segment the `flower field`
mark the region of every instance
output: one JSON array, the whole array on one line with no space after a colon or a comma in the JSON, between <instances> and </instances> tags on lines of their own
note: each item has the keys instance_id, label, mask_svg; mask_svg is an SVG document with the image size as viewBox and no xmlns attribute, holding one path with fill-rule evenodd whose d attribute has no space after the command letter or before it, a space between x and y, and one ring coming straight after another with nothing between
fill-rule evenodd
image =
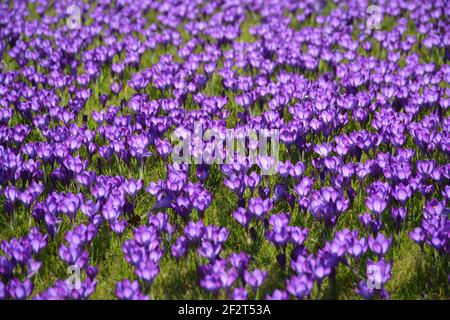
<instances>
[{"instance_id":1,"label":"flower field","mask_svg":"<svg viewBox=\"0 0 450 320\"><path fill-rule=\"evenodd\" d=\"M95 0L17 0L0 2L0 299L234 299L450 299L450 5L444 0L343 1L307 0Z\"/></svg>"}]
</instances>

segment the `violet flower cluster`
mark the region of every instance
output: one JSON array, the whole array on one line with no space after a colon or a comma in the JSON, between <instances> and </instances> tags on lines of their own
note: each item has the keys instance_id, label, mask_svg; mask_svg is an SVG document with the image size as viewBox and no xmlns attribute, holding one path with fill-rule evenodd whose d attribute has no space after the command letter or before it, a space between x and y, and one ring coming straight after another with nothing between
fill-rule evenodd
<instances>
[{"instance_id":1,"label":"violet flower cluster","mask_svg":"<svg viewBox=\"0 0 450 320\"><path fill-rule=\"evenodd\" d=\"M428 273L441 279L432 285L448 299L450 239L450 23L450 8L445 0L377 1L378 15L367 18L368 1L220 0L75 1L19 0L0 4L0 224L0 299L84 299L104 297L100 280L115 278L112 291L117 299L148 300L163 292L170 298L187 296L232 299L297 299L340 298L339 287L364 299L399 297L389 280L401 273L395 259L406 251L418 266L430 260L433 269ZM218 133L212 138L189 139L186 150L192 158L182 164L174 160L178 141L196 136L197 125ZM279 148L277 156L253 153L270 147L245 135L250 132L278 134ZM175 292L164 289L164 279L189 274L192 285ZM242 138L245 155L220 143L231 130L234 138ZM80 17L67 13L68 6L76 6ZM206 155L215 157L213 164L201 162Z\"/></svg>"}]
</instances>

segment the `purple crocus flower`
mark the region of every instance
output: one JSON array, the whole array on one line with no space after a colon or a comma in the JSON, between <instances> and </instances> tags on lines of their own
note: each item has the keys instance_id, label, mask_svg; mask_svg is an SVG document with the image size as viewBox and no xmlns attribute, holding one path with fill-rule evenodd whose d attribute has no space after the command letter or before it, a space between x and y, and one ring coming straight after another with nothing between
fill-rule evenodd
<instances>
[{"instance_id":1,"label":"purple crocus flower","mask_svg":"<svg viewBox=\"0 0 450 320\"><path fill-rule=\"evenodd\" d=\"M409 234L410 238L414 241L421 245L425 242L425 235L423 232L421 228L416 228L411 232Z\"/></svg>"},{"instance_id":2,"label":"purple crocus flower","mask_svg":"<svg viewBox=\"0 0 450 320\"><path fill-rule=\"evenodd\" d=\"M148 295L144 295L140 290L139 282L135 281L131 282L130 280L126 279L123 280L117 283L116 288L116 295L119 299L124 300L148 300L150 299Z\"/></svg>"},{"instance_id":3,"label":"purple crocus flower","mask_svg":"<svg viewBox=\"0 0 450 320\"><path fill-rule=\"evenodd\" d=\"M375 238L371 235L369 235L368 242L369 247L373 253L374 253L380 258L385 255L385 254L389 249L392 243L392 238L387 238L380 232Z\"/></svg>"},{"instance_id":4,"label":"purple crocus flower","mask_svg":"<svg viewBox=\"0 0 450 320\"><path fill-rule=\"evenodd\" d=\"M359 220L363 226L367 229L368 229L374 234L375 234L380 230L382 226L382 222L381 221L378 217L374 216L373 217L370 213L366 212L366 213L359 215Z\"/></svg>"},{"instance_id":5,"label":"purple crocus flower","mask_svg":"<svg viewBox=\"0 0 450 320\"><path fill-rule=\"evenodd\" d=\"M189 247L189 241L187 237L181 236L180 236L171 247L171 253L174 258L178 261L184 256L187 254Z\"/></svg>"},{"instance_id":6,"label":"purple crocus flower","mask_svg":"<svg viewBox=\"0 0 450 320\"><path fill-rule=\"evenodd\" d=\"M238 208L237 210L232 213L232 215L237 222L247 229L251 219L251 215L243 208Z\"/></svg>"},{"instance_id":7,"label":"purple crocus flower","mask_svg":"<svg viewBox=\"0 0 450 320\"><path fill-rule=\"evenodd\" d=\"M255 269L254 271L250 272L246 270L245 272L244 270L244 279L246 283L247 284L255 291L261 286L265 279L267 275L267 271L262 271L259 269Z\"/></svg>"},{"instance_id":8,"label":"purple crocus flower","mask_svg":"<svg viewBox=\"0 0 450 320\"><path fill-rule=\"evenodd\" d=\"M310 294L312 289L313 283L306 275L301 275L303 276L294 276L290 278L286 281L286 289L289 293L290 294L298 299L302 299L306 297Z\"/></svg>"},{"instance_id":9,"label":"purple crocus flower","mask_svg":"<svg viewBox=\"0 0 450 320\"><path fill-rule=\"evenodd\" d=\"M271 295L269 294L266 295L266 300L288 300L289 298L289 296L287 292L282 290L276 289Z\"/></svg>"},{"instance_id":10,"label":"purple crocus flower","mask_svg":"<svg viewBox=\"0 0 450 320\"><path fill-rule=\"evenodd\" d=\"M7 289L2 281L0 279L0 300L4 300L7 299L8 295Z\"/></svg>"},{"instance_id":11,"label":"purple crocus flower","mask_svg":"<svg viewBox=\"0 0 450 320\"><path fill-rule=\"evenodd\" d=\"M391 215L394 220L398 226L402 221L404 221L406 217L406 209L404 208L397 208L393 207L391 210Z\"/></svg>"},{"instance_id":12,"label":"purple crocus flower","mask_svg":"<svg viewBox=\"0 0 450 320\"><path fill-rule=\"evenodd\" d=\"M271 200L267 199L263 200L263 199L259 197L257 198L252 198L249 200L248 209L251 214L258 220L259 220L263 219L268 212L272 209L273 205Z\"/></svg>"},{"instance_id":13,"label":"purple crocus flower","mask_svg":"<svg viewBox=\"0 0 450 320\"><path fill-rule=\"evenodd\" d=\"M218 277L214 275L210 275L208 274L200 280L200 284L202 288L211 292L216 292L220 290L222 285L221 281L220 281L219 277Z\"/></svg>"},{"instance_id":14,"label":"purple crocus flower","mask_svg":"<svg viewBox=\"0 0 450 320\"><path fill-rule=\"evenodd\" d=\"M236 288L232 291L230 299L235 300L247 300L248 298L248 293L246 289L242 287L238 287L240 288Z\"/></svg>"},{"instance_id":15,"label":"purple crocus flower","mask_svg":"<svg viewBox=\"0 0 450 320\"><path fill-rule=\"evenodd\" d=\"M204 226L203 222L200 220L196 222L190 221L189 223L184 229L185 236L191 241L196 242L200 240L203 235L204 231Z\"/></svg>"},{"instance_id":16,"label":"purple crocus flower","mask_svg":"<svg viewBox=\"0 0 450 320\"><path fill-rule=\"evenodd\" d=\"M244 252L239 252L241 253L232 253L229 257L230 264L240 273L242 274L242 273L247 267L250 261L250 257Z\"/></svg>"},{"instance_id":17,"label":"purple crocus flower","mask_svg":"<svg viewBox=\"0 0 450 320\"><path fill-rule=\"evenodd\" d=\"M392 264L391 262L387 262L381 259L377 262L374 262L368 259L367 266L367 274L368 282L372 288L381 289L387 282L391 276L391 272Z\"/></svg>"},{"instance_id":18,"label":"purple crocus flower","mask_svg":"<svg viewBox=\"0 0 450 320\"><path fill-rule=\"evenodd\" d=\"M9 294L12 298L20 300L23 300L30 296L33 290L33 285L30 279L26 278L23 282L16 278L12 278L9 282L7 287L8 289Z\"/></svg>"},{"instance_id":19,"label":"purple crocus flower","mask_svg":"<svg viewBox=\"0 0 450 320\"><path fill-rule=\"evenodd\" d=\"M386 199L383 197L377 194L370 196L366 199L366 205L369 210L374 213L380 215L386 208L388 203Z\"/></svg>"}]
</instances>

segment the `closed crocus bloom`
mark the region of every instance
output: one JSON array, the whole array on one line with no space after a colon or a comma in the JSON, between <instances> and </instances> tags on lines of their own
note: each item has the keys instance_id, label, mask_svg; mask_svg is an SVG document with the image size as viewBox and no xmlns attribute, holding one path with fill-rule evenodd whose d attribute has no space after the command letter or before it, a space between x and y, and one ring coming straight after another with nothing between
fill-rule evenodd
<instances>
[{"instance_id":1,"label":"closed crocus bloom","mask_svg":"<svg viewBox=\"0 0 450 320\"><path fill-rule=\"evenodd\" d=\"M244 271L244 279L247 285L248 285L255 291L261 286L264 281L266 277L267 273L266 271L262 271L259 269L255 269L255 270L251 272L247 271Z\"/></svg>"},{"instance_id":2,"label":"closed crocus bloom","mask_svg":"<svg viewBox=\"0 0 450 320\"><path fill-rule=\"evenodd\" d=\"M272 223L272 230L267 231L266 234L266 238L277 246L280 246L285 247L289 239L288 227L287 224L282 226L280 225L273 225Z\"/></svg>"},{"instance_id":3,"label":"closed crocus bloom","mask_svg":"<svg viewBox=\"0 0 450 320\"><path fill-rule=\"evenodd\" d=\"M363 164L359 163L356 168L356 173L359 179L362 180L367 176L370 174L370 169L368 165Z\"/></svg>"},{"instance_id":4,"label":"closed crocus bloom","mask_svg":"<svg viewBox=\"0 0 450 320\"><path fill-rule=\"evenodd\" d=\"M434 216L438 216L445 212L445 201L441 202L434 198L431 201L427 201L425 205L424 215L426 219L430 219Z\"/></svg>"},{"instance_id":5,"label":"closed crocus bloom","mask_svg":"<svg viewBox=\"0 0 450 320\"><path fill-rule=\"evenodd\" d=\"M254 215L256 219L263 219L268 212L272 209L273 205L271 200L270 199L266 199L264 200L258 197L259 198L252 198L249 200L248 209L250 213Z\"/></svg>"},{"instance_id":6,"label":"closed crocus bloom","mask_svg":"<svg viewBox=\"0 0 450 320\"><path fill-rule=\"evenodd\" d=\"M371 250L373 252L380 257L384 256L385 254L389 249L392 243L392 238L386 238L381 232L379 232L375 239L372 235L369 235L368 242L369 247Z\"/></svg>"},{"instance_id":7,"label":"closed crocus bloom","mask_svg":"<svg viewBox=\"0 0 450 320\"><path fill-rule=\"evenodd\" d=\"M76 232L76 230L72 231L70 230L66 232L65 237L66 241L71 245L69 246L77 247L82 245L86 243L86 235L82 232Z\"/></svg>"},{"instance_id":8,"label":"closed crocus bloom","mask_svg":"<svg viewBox=\"0 0 450 320\"><path fill-rule=\"evenodd\" d=\"M349 254L353 256L356 260L358 260L360 256L364 254L367 250L368 246L367 247L367 242L365 238L360 238L362 239L354 239L354 240L351 246L349 246L348 251Z\"/></svg>"},{"instance_id":9,"label":"closed crocus bloom","mask_svg":"<svg viewBox=\"0 0 450 320\"><path fill-rule=\"evenodd\" d=\"M284 126L280 131L280 139L283 143L289 147L291 146L295 139L296 135L296 128L293 126Z\"/></svg>"},{"instance_id":10,"label":"closed crocus bloom","mask_svg":"<svg viewBox=\"0 0 450 320\"><path fill-rule=\"evenodd\" d=\"M306 257L302 255L301 255L296 256L298 257L292 258L290 265L293 271L294 270L297 274L311 273L313 272L313 268L315 264L314 256L313 258L312 256Z\"/></svg>"},{"instance_id":11,"label":"closed crocus bloom","mask_svg":"<svg viewBox=\"0 0 450 320\"><path fill-rule=\"evenodd\" d=\"M251 219L251 215L249 213L248 214L244 208L238 208L237 210L232 213L233 218L240 224L244 227L247 228L249 224Z\"/></svg>"},{"instance_id":12,"label":"closed crocus bloom","mask_svg":"<svg viewBox=\"0 0 450 320\"><path fill-rule=\"evenodd\" d=\"M443 197L446 198L447 198L448 201L450 201L450 185L447 185L442 192Z\"/></svg>"},{"instance_id":13,"label":"closed crocus bloom","mask_svg":"<svg viewBox=\"0 0 450 320\"><path fill-rule=\"evenodd\" d=\"M346 164L340 167L341 174L342 174L344 178L351 178L353 175L355 171L355 167L354 164L350 163L351 164Z\"/></svg>"},{"instance_id":14,"label":"closed crocus bloom","mask_svg":"<svg viewBox=\"0 0 450 320\"><path fill-rule=\"evenodd\" d=\"M2 281L0 279L0 300L4 300L7 299L8 295L8 292L6 287Z\"/></svg>"},{"instance_id":15,"label":"closed crocus bloom","mask_svg":"<svg viewBox=\"0 0 450 320\"><path fill-rule=\"evenodd\" d=\"M382 224L379 218L375 216L372 216L370 213L366 212L363 214L359 215L359 220L363 226L367 229L369 229L372 233L376 233L381 229L382 225Z\"/></svg>"},{"instance_id":16,"label":"closed crocus bloom","mask_svg":"<svg viewBox=\"0 0 450 320\"><path fill-rule=\"evenodd\" d=\"M124 184L124 188L127 193L132 196L135 196L138 191L142 188L142 180L140 179L136 180L132 179L127 182Z\"/></svg>"},{"instance_id":17,"label":"closed crocus bloom","mask_svg":"<svg viewBox=\"0 0 450 320\"><path fill-rule=\"evenodd\" d=\"M208 177L209 173L209 168L205 166L199 165L196 169L196 175L200 180L203 184Z\"/></svg>"},{"instance_id":18,"label":"closed crocus bloom","mask_svg":"<svg viewBox=\"0 0 450 320\"><path fill-rule=\"evenodd\" d=\"M94 266L89 266L86 268L86 272L87 276L91 279L95 279L96 275L97 277L98 272L98 268Z\"/></svg>"},{"instance_id":19,"label":"closed crocus bloom","mask_svg":"<svg viewBox=\"0 0 450 320\"><path fill-rule=\"evenodd\" d=\"M401 183L400 183L394 187L392 191L392 194L394 198L402 203L404 203L410 196L411 198L411 188L410 190L409 186L406 186Z\"/></svg>"},{"instance_id":20,"label":"closed crocus bloom","mask_svg":"<svg viewBox=\"0 0 450 320\"><path fill-rule=\"evenodd\" d=\"M349 207L350 203L349 199L347 199L343 197L342 197L336 201L336 210L341 213L346 211Z\"/></svg>"},{"instance_id":21,"label":"closed crocus bloom","mask_svg":"<svg viewBox=\"0 0 450 320\"><path fill-rule=\"evenodd\" d=\"M212 195L206 190L204 190L198 194L193 200L193 207L199 211L200 212L204 212L210 204L212 200Z\"/></svg>"},{"instance_id":22,"label":"closed crocus bloom","mask_svg":"<svg viewBox=\"0 0 450 320\"><path fill-rule=\"evenodd\" d=\"M343 136L338 136L335 138L336 144L335 150L338 155L342 156L347 154L350 148L351 142L347 135L341 135Z\"/></svg>"},{"instance_id":23,"label":"closed crocus bloom","mask_svg":"<svg viewBox=\"0 0 450 320\"><path fill-rule=\"evenodd\" d=\"M356 293L368 300L372 298L374 296L375 292L374 288L368 288L366 281L360 281L359 285L355 290Z\"/></svg>"},{"instance_id":24,"label":"closed crocus bloom","mask_svg":"<svg viewBox=\"0 0 450 320\"><path fill-rule=\"evenodd\" d=\"M80 209L86 216L90 218L94 216L98 211L100 206L98 202L97 203L93 202L95 201L89 200L82 204L81 203Z\"/></svg>"},{"instance_id":25,"label":"closed crocus bloom","mask_svg":"<svg viewBox=\"0 0 450 320\"><path fill-rule=\"evenodd\" d=\"M289 237L291 242L297 246L302 246L307 237L309 232L308 229L295 226L291 226L293 227L288 227Z\"/></svg>"},{"instance_id":26,"label":"closed crocus bloom","mask_svg":"<svg viewBox=\"0 0 450 320\"><path fill-rule=\"evenodd\" d=\"M338 258L343 258L348 249L348 245L347 243L348 239L340 239L336 238L326 245L325 249L334 256Z\"/></svg>"},{"instance_id":27,"label":"closed crocus bloom","mask_svg":"<svg viewBox=\"0 0 450 320\"><path fill-rule=\"evenodd\" d=\"M305 177L301 179L299 184L294 188L294 191L300 196L307 196L311 190L314 182L312 178L308 177Z\"/></svg>"},{"instance_id":28,"label":"closed crocus bloom","mask_svg":"<svg viewBox=\"0 0 450 320\"><path fill-rule=\"evenodd\" d=\"M246 186L250 188L250 189L252 193L259 184L261 180L261 176L256 173L255 171L244 177L244 182Z\"/></svg>"},{"instance_id":29,"label":"closed crocus bloom","mask_svg":"<svg viewBox=\"0 0 450 320\"><path fill-rule=\"evenodd\" d=\"M432 194L434 190L434 186L431 184L421 184L418 189L419 189L420 193L426 197L431 194Z\"/></svg>"},{"instance_id":30,"label":"closed crocus bloom","mask_svg":"<svg viewBox=\"0 0 450 320\"><path fill-rule=\"evenodd\" d=\"M159 212L155 215L152 215L149 219L149 226L151 226L155 228L159 233L165 232L169 234L173 232L174 227L169 223L169 215L166 213Z\"/></svg>"},{"instance_id":31,"label":"closed crocus bloom","mask_svg":"<svg viewBox=\"0 0 450 320\"><path fill-rule=\"evenodd\" d=\"M290 216L289 214L281 213L279 214L273 215L269 218L269 222L275 232L280 232L288 226L290 218Z\"/></svg>"},{"instance_id":32,"label":"closed crocus bloom","mask_svg":"<svg viewBox=\"0 0 450 320\"><path fill-rule=\"evenodd\" d=\"M15 299L23 300L30 296L33 290L33 285L30 279L25 279L23 282L16 278L14 278L8 282L8 291L10 296Z\"/></svg>"},{"instance_id":33,"label":"closed crocus bloom","mask_svg":"<svg viewBox=\"0 0 450 320\"><path fill-rule=\"evenodd\" d=\"M292 163L288 160L285 162L280 162L278 168L278 173L284 178L286 178L289 174L289 172L293 167Z\"/></svg>"},{"instance_id":34,"label":"closed crocus bloom","mask_svg":"<svg viewBox=\"0 0 450 320\"><path fill-rule=\"evenodd\" d=\"M158 192L159 194L163 187L163 184L160 182L156 183L154 182L150 182L148 187L146 189L147 192L153 196L157 196Z\"/></svg>"},{"instance_id":35,"label":"closed crocus bloom","mask_svg":"<svg viewBox=\"0 0 450 320\"><path fill-rule=\"evenodd\" d=\"M217 66L213 63L207 63L209 64L205 64L204 67L205 72L209 75L211 75L214 71L216 67Z\"/></svg>"},{"instance_id":36,"label":"closed crocus bloom","mask_svg":"<svg viewBox=\"0 0 450 320\"><path fill-rule=\"evenodd\" d=\"M323 143L319 145L317 145L314 147L314 151L318 154L323 157L327 157L332 151L332 145L327 143Z\"/></svg>"},{"instance_id":37,"label":"closed crocus bloom","mask_svg":"<svg viewBox=\"0 0 450 320\"><path fill-rule=\"evenodd\" d=\"M391 192L391 188L390 184L386 182L376 181L370 185L367 191L368 193L373 195L375 194L383 198L387 198Z\"/></svg>"},{"instance_id":38,"label":"closed crocus bloom","mask_svg":"<svg viewBox=\"0 0 450 320\"><path fill-rule=\"evenodd\" d=\"M400 224L400 222L404 221L406 217L406 209L404 208L397 208L393 207L391 210L391 215L394 220L397 224Z\"/></svg>"},{"instance_id":39,"label":"closed crocus bloom","mask_svg":"<svg viewBox=\"0 0 450 320\"><path fill-rule=\"evenodd\" d=\"M298 179L299 178L302 176L305 170L305 165L303 162L299 161L296 164L289 169L289 175L293 177Z\"/></svg>"},{"instance_id":40,"label":"closed crocus bloom","mask_svg":"<svg viewBox=\"0 0 450 320\"><path fill-rule=\"evenodd\" d=\"M267 175L276 172L278 167L278 163L277 159L273 156L269 156L258 156L257 161L257 163L260 168L263 175Z\"/></svg>"},{"instance_id":41,"label":"closed crocus bloom","mask_svg":"<svg viewBox=\"0 0 450 320\"><path fill-rule=\"evenodd\" d=\"M112 92L116 95L118 95L122 88L122 87L119 83L115 82L112 84L111 84L110 88Z\"/></svg>"},{"instance_id":42,"label":"closed crocus bloom","mask_svg":"<svg viewBox=\"0 0 450 320\"><path fill-rule=\"evenodd\" d=\"M316 278L319 283L321 283L325 277L326 277L331 273L333 266L323 255L319 255L316 260L309 259L314 273L314 277Z\"/></svg>"},{"instance_id":43,"label":"closed crocus bloom","mask_svg":"<svg viewBox=\"0 0 450 320\"><path fill-rule=\"evenodd\" d=\"M48 232L50 236L54 237L56 235L57 229L61 222L61 219L58 219L57 217L50 213L45 213L44 216L44 220L47 232Z\"/></svg>"},{"instance_id":44,"label":"closed crocus bloom","mask_svg":"<svg viewBox=\"0 0 450 320\"><path fill-rule=\"evenodd\" d=\"M216 258L219 254L223 246L219 243L213 243L210 241L203 240L205 241L202 241L199 250L198 248L198 253L202 256L208 258L206 259L212 260Z\"/></svg>"},{"instance_id":45,"label":"closed crocus bloom","mask_svg":"<svg viewBox=\"0 0 450 320\"><path fill-rule=\"evenodd\" d=\"M9 186L5 188L3 193L8 201L13 202L17 199L19 195L19 191L15 189L16 188L12 186L12 187Z\"/></svg>"},{"instance_id":46,"label":"closed crocus bloom","mask_svg":"<svg viewBox=\"0 0 450 320\"><path fill-rule=\"evenodd\" d=\"M220 290L222 286L222 284L218 276L216 275L210 275L208 274L200 280L200 284L202 288L211 292L216 292Z\"/></svg>"},{"instance_id":47,"label":"closed crocus bloom","mask_svg":"<svg viewBox=\"0 0 450 320\"><path fill-rule=\"evenodd\" d=\"M388 203L386 199L377 194L370 196L366 199L366 205L369 210L379 215L386 209Z\"/></svg>"},{"instance_id":48,"label":"closed crocus bloom","mask_svg":"<svg viewBox=\"0 0 450 320\"><path fill-rule=\"evenodd\" d=\"M340 167L341 162L339 158L335 157L328 157L324 159L324 164L327 169L334 172L339 167Z\"/></svg>"},{"instance_id":49,"label":"closed crocus bloom","mask_svg":"<svg viewBox=\"0 0 450 320\"><path fill-rule=\"evenodd\" d=\"M234 269L230 269L228 272L226 271L219 273L219 277L223 288L224 288L227 290L234 284L237 279L239 275L237 271Z\"/></svg>"},{"instance_id":50,"label":"closed crocus bloom","mask_svg":"<svg viewBox=\"0 0 450 320\"><path fill-rule=\"evenodd\" d=\"M270 187L265 187L259 186L258 191L259 196L264 200L268 199L270 195L271 191ZM270 203L271 205L271 202Z\"/></svg>"},{"instance_id":51,"label":"closed crocus bloom","mask_svg":"<svg viewBox=\"0 0 450 320\"><path fill-rule=\"evenodd\" d=\"M250 257L245 253L243 252L239 252L241 253L232 253L229 257L230 264L240 273L245 269L246 269L250 261Z\"/></svg>"},{"instance_id":52,"label":"closed crocus bloom","mask_svg":"<svg viewBox=\"0 0 450 320\"><path fill-rule=\"evenodd\" d=\"M204 240L209 240L214 242L215 243L223 243L227 240L229 235L229 231L224 227L220 228L213 225L209 225L204 228L204 232L202 238Z\"/></svg>"},{"instance_id":53,"label":"closed crocus bloom","mask_svg":"<svg viewBox=\"0 0 450 320\"><path fill-rule=\"evenodd\" d=\"M189 223L184 229L185 236L191 241L196 242L200 240L204 233L204 226L203 222L200 220L196 222L190 221Z\"/></svg>"},{"instance_id":54,"label":"closed crocus bloom","mask_svg":"<svg viewBox=\"0 0 450 320\"><path fill-rule=\"evenodd\" d=\"M175 199L175 203L172 204L172 208L176 210L174 211L179 215L185 218L186 218L191 211L192 209L192 204L189 198L187 198L179 196L179 197ZM158 208L161 207L168 207L164 205L160 205L162 206L158 206Z\"/></svg>"},{"instance_id":55,"label":"closed crocus bloom","mask_svg":"<svg viewBox=\"0 0 450 320\"><path fill-rule=\"evenodd\" d=\"M167 157L170 153L172 149L172 148L170 144L167 140L157 138L155 142L156 148L159 154L165 159L167 158Z\"/></svg>"},{"instance_id":56,"label":"closed crocus bloom","mask_svg":"<svg viewBox=\"0 0 450 320\"><path fill-rule=\"evenodd\" d=\"M137 276L138 276L144 281L149 284L153 283L154 280L159 273L159 266L149 259L148 261L139 263L135 269L135 272Z\"/></svg>"},{"instance_id":57,"label":"closed crocus bloom","mask_svg":"<svg viewBox=\"0 0 450 320\"><path fill-rule=\"evenodd\" d=\"M112 231L119 235L120 235L125 232L127 225L128 224L126 220L112 220L110 224L109 225Z\"/></svg>"},{"instance_id":58,"label":"closed crocus bloom","mask_svg":"<svg viewBox=\"0 0 450 320\"><path fill-rule=\"evenodd\" d=\"M71 219L75 218L76 213L81 203L79 195L69 194L68 194L64 197L60 203L59 208L60 211L68 215Z\"/></svg>"},{"instance_id":59,"label":"closed crocus bloom","mask_svg":"<svg viewBox=\"0 0 450 320\"><path fill-rule=\"evenodd\" d=\"M96 175L95 172L89 171L91 172L83 172L79 174L76 176L76 180L83 186L89 188L94 183Z\"/></svg>"},{"instance_id":60,"label":"closed crocus bloom","mask_svg":"<svg viewBox=\"0 0 450 320\"><path fill-rule=\"evenodd\" d=\"M157 236L157 235L154 229L143 226L139 226L141 227L136 228L133 233L133 237L138 244L142 246L146 246L150 244Z\"/></svg>"},{"instance_id":61,"label":"closed crocus bloom","mask_svg":"<svg viewBox=\"0 0 450 320\"><path fill-rule=\"evenodd\" d=\"M140 135L133 135L129 138L128 142L130 147L130 151L131 155L139 159L143 159L142 158L151 156L152 154L151 152L147 150L148 144L149 144L149 140L147 136L142 134Z\"/></svg>"},{"instance_id":62,"label":"closed crocus bloom","mask_svg":"<svg viewBox=\"0 0 450 320\"><path fill-rule=\"evenodd\" d=\"M104 108L106 105L106 103L108 99L108 95L104 94L100 94L99 97L99 99L103 106Z\"/></svg>"},{"instance_id":63,"label":"closed crocus bloom","mask_svg":"<svg viewBox=\"0 0 450 320\"><path fill-rule=\"evenodd\" d=\"M7 257L3 256L1 257L0 258L0 275L1 275L6 278L10 278L8 277L10 276L14 266L13 263L10 262Z\"/></svg>"},{"instance_id":64,"label":"closed crocus bloom","mask_svg":"<svg viewBox=\"0 0 450 320\"><path fill-rule=\"evenodd\" d=\"M78 260L81 255L82 251L78 246L71 246L61 245L59 248L59 255L63 261L65 261L67 264L72 265Z\"/></svg>"},{"instance_id":65,"label":"closed crocus bloom","mask_svg":"<svg viewBox=\"0 0 450 320\"><path fill-rule=\"evenodd\" d=\"M167 186L168 189L172 191L177 192L181 190L185 187L187 179L186 173L182 172L176 172L171 170L168 175L168 178L166 182Z\"/></svg>"},{"instance_id":66,"label":"closed crocus bloom","mask_svg":"<svg viewBox=\"0 0 450 320\"><path fill-rule=\"evenodd\" d=\"M37 273L40 268L42 264L42 262L33 260L34 259L30 259L27 264L27 277L30 278L35 274Z\"/></svg>"},{"instance_id":67,"label":"closed crocus bloom","mask_svg":"<svg viewBox=\"0 0 450 320\"><path fill-rule=\"evenodd\" d=\"M294 276L287 280L286 283L286 288L289 293L290 294L298 299L302 299L307 297L311 292L313 284L313 282L305 275L301 275L303 276Z\"/></svg>"},{"instance_id":68,"label":"closed crocus bloom","mask_svg":"<svg viewBox=\"0 0 450 320\"><path fill-rule=\"evenodd\" d=\"M109 200L103 207L102 210L102 214L106 220L111 221L113 221L117 219L120 213L116 208L115 209Z\"/></svg>"}]
</instances>

